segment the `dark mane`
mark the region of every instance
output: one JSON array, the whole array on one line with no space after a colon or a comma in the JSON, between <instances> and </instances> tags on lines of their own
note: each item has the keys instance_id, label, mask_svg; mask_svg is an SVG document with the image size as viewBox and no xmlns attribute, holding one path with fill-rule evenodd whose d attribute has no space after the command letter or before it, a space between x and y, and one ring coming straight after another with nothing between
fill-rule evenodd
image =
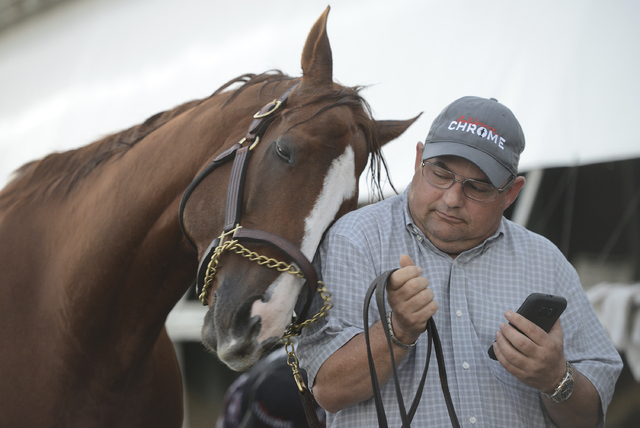
<instances>
[{"instance_id":1,"label":"dark mane","mask_svg":"<svg viewBox=\"0 0 640 428\"><path fill-rule=\"evenodd\" d=\"M15 172L14 178L0 193L0 207L5 207L21 200L32 200L36 198L45 198L53 196L64 197L86 177L108 160L125 154L128 150L145 137L184 112L202 103L206 98L188 102L173 109L156 114L140 124L118 133L113 134L86 146L65 152L51 154L41 159L25 164ZM358 93L363 87L354 87L316 94L303 105L308 105L324 102L330 103L317 111L314 117L331 108L343 105L350 107L356 114L357 124L365 134L371 155L369 161L370 179L375 194L380 200L382 196L381 181L381 168L387 169L383 156L369 105ZM269 84L274 84L273 91L279 82L293 80L276 69L262 74L245 74L229 81L214 92L209 98L229 90L233 92L222 107L230 104L245 90L253 85L262 84L260 91L265 90ZM237 89L230 89L234 84L242 84Z\"/></svg>"}]
</instances>

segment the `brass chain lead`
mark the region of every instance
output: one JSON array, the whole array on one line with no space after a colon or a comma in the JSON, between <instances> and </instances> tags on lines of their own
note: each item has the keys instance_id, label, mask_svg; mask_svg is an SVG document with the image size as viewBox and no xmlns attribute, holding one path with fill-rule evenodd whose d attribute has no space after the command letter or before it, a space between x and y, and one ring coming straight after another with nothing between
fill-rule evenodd
<instances>
[{"instance_id":1,"label":"brass chain lead","mask_svg":"<svg viewBox=\"0 0 640 428\"><path fill-rule=\"evenodd\" d=\"M235 240L224 241L227 237L233 235L241 226L237 225L233 230L222 234L219 238L221 242L215 250L208 265L203 287L199 297L199 299L203 305L208 305L207 296L210 287L217 272L220 257L224 251L232 251L262 266L291 274L300 278L304 278L302 271L296 268L294 265L261 255L248 249Z\"/></svg>"},{"instance_id":2,"label":"brass chain lead","mask_svg":"<svg viewBox=\"0 0 640 428\"><path fill-rule=\"evenodd\" d=\"M304 278L303 272L293 265L261 255L246 248L233 239L225 240L232 235L242 226L237 225L234 229L221 235L219 244L216 248L208 265L203 287L199 298L203 305L207 305L207 294L219 266L219 259L224 251L232 251L263 266L294 275L300 278ZM285 331L281 339L287 354L287 363L291 368L297 385L301 393L306 388L299 367L294 345L291 338L299 336L304 328L308 328L313 324L318 322L321 318L326 316L333 306L331 302L331 294L326 288L322 281L318 281L318 291L323 301L323 306L315 315L299 324L292 322Z\"/></svg>"},{"instance_id":3,"label":"brass chain lead","mask_svg":"<svg viewBox=\"0 0 640 428\"><path fill-rule=\"evenodd\" d=\"M317 290L323 300L323 307L312 317L299 324L291 323L287 328L281 340L284 345L285 351L287 354L287 363L291 368L297 385L300 392L303 393L306 387L299 369L298 360L295 352L295 348L291 338L300 335L303 328L307 328L318 321L323 317L327 315L329 311L333 306L331 302L331 293L326 289L325 284L321 281L317 282L320 286Z\"/></svg>"}]
</instances>

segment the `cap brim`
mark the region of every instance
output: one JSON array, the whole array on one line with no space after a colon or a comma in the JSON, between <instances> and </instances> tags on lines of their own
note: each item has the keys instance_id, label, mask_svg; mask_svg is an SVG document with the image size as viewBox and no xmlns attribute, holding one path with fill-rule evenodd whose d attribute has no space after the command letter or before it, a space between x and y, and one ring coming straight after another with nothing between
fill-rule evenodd
<instances>
[{"instance_id":1,"label":"cap brim","mask_svg":"<svg viewBox=\"0 0 640 428\"><path fill-rule=\"evenodd\" d=\"M480 150L468 146L464 144L452 142L433 142L424 144L423 159L424 160L440 156L454 156L461 157L470 161L483 171L493 185L497 188L501 188L505 182L514 175L493 157Z\"/></svg>"}]
</instances>

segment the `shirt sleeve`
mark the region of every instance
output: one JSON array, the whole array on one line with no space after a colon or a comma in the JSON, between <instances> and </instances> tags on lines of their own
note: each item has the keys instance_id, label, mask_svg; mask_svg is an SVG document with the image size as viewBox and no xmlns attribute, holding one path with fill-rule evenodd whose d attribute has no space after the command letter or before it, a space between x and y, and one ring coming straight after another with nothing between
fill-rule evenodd
<instances>
[{"instance_id":1,"label":"shirt sleeve","mask_svg":"<svg viewBox=\"0 0 640 428\"><path fill-rule=\"evenodd\" d=\"M323 280L327 289L331 294L332 307L327 316L304 331L298 346L298 355L301 365L307 372L310 387L314 384L315 378L322 364L335 352L355 336L363 332L362 314L365 295L370 284L377 276L375 265L367 249L369 243L360 235L346 234L344 226L331 230L325 238L316 258L320 261ZM372 325L380 319L374 299L369 307L369 321Z\"/></svg>"},{"instance_id":2,"label":"shirt sleeve","mask_svg":"<svg viewBox=\"0 0 640 428\"><path fill-rule=\"evenodd\" d=\"M558 257L557 279L560 291L567 298L567 307L561 318L561 324L563 331L563 339L565 356L569 362L593 384L599 395L602 406L603 414L605 414L613 396L616 381L623 367L621 357L613 345L597 316L583 289L576 271L562 256ZM604 420L600 420L599 426L604 426Z\"/></svg>"}]
</instances>

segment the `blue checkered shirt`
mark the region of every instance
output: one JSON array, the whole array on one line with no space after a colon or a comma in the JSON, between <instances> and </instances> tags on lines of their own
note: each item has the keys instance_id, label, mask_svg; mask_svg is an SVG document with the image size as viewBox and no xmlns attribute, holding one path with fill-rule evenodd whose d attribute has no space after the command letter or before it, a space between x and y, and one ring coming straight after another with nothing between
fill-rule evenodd
<instances>
[{"instance_id":1,"label":"blue checkered shirt","mask_svg":"<svg viewBox=\"0 0 640 428\"><path fill-rule=\"evenodd\" d=\"M310 386L324 361L356 335L363 332L362 310L366 291L373 280L387 270L399 267L399 255L409 254L428 279L440 307L434 317L442 343L451 395L460 424L465 427L554 427L546 414L538 391L521 383L487 355L506 310L516 310L530 293L535 292L564 296L569 304L561 317L565 356L597 389L605 412L613 394L615 383L623 364L595 314L583 290L576 272L557 248L549 241L504 218L495 234L480 245L461 254L455 259L435 248L413 222L407 208L407 192L400 195L349 213L331 228L318 252L324 282L331 293L334 306L325 320L306 331L298 347L300 363L307 370ZM441 389L435 358L433 354L426 384L412 427L450 427L451 423ZM399 366L399 376L407 409L415 393L426 360L427 342L425 333ZM332 414L328 414L327 427L373 427L378 425L373 398ZM389 426L401 427L394 382L388 382L381 391ZM380 319L374 298L369 313L369 321L372 325Z\"/></svg>"}]
</instances>

